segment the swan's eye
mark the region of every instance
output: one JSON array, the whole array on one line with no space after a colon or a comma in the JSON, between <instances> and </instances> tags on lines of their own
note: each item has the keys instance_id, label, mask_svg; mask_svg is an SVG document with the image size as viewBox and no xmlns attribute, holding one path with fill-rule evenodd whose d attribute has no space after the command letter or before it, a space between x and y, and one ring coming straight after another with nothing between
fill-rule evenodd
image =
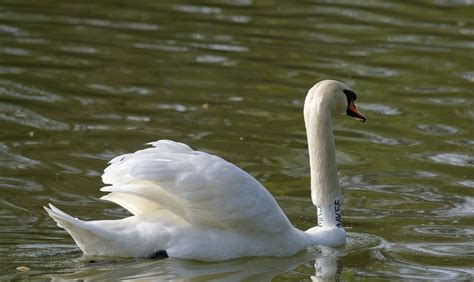
<instances>
[{"instance_id":1,"label":"swan's eye","mask_svg":"<svg viewBox=\"0 0 474 282\"><path fill-rule=\"evenodd\" d=\"M355 101L357 98L357 97L356 93L351 90L346 89L342 91L344 92L342 93L345 93L347 100L347 101L349 105L351 101Z\"/></svg>"}]
</instances>

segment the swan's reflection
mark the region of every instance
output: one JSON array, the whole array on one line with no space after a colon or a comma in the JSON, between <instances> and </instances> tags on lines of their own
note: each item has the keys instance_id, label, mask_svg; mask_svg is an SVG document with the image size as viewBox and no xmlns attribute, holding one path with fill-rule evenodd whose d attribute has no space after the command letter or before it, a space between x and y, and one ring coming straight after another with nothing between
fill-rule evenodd
<instances>
[{"instance_id":1,"label":"swan's reflection","mask_svg":"<svg viewBox=\"0 0 474 282\"><path fill-rule=\"evenodd\" d=\"M342 257L345 253L345 249L334 249L327 247L316 247L287 258L271 258L267 257L245 258L216 263L206 263L174 259L153 260L113 261L100 258L82 257L78 263L82 264L76 269L72 269L72 273L50 276L54 280L108 280L131 279L172 280L180 279L203 281L213 280L226 281L244 280L257 281L268 281L280 274L289 272L300 266L315 264L314 276L307 277L315 281L338 281L342 271Z\"/></svg>"},{"instance_id":2,"label":"swan's reflection","mask_svg":"<svg viewBox=\"0 0 474 282\"><path fill-rule=\"evenodd\" d=\"M315 276L311 276L312 281L341 281L340 276L342 272L342 257L341 253L336 250L332 248L323 246L321 249L322 252L320 257L315 260Z\"/></svg>"}]
</instances>

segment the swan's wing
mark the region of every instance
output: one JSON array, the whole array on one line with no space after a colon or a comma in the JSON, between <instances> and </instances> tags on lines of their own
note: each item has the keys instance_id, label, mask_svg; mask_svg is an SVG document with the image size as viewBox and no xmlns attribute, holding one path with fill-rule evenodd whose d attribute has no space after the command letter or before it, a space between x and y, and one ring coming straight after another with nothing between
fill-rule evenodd
<instances>
[{"instance_id":1,"label":"swan's wing","mask_svg":"<svg viewBox=\"0 0 474 282\"><path fill-rule=\"evenodd\" d=\"M166 140L162 140L150 143L153 147L117 157L112 160L102 176L103 182L112 185L100 189L111 193L103 198L113 201L135 214L141 214L158 209L166 209L194 225L203 225L243 232L275 233L285 231L292 226L272 196L262 185L249 174L232 164L216 156L194 150L183 144Z\"/></svg>"}]
</instances>

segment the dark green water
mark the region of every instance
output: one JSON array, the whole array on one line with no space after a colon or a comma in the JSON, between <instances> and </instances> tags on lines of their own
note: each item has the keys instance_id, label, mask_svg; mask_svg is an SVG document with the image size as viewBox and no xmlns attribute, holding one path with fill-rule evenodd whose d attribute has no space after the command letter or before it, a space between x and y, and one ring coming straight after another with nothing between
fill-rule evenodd
<instances>
[{"instance_id":1,"label":"dark green water","mask_svg":"<svg viewBox=\"0 0 474 282\"><path fill-rule=\"evenodd\" d=\"M339 264L332 277L344 280L356 278L473 280L474 270L474 8L472 1L260 1L244 0L164 1L57 1L3 0L0 4L0 252L0 278L113 279L268 280L310 280L315 274L315 263L324 270L323 257ZM46 215L41 207L49 202L82 219L119 218L128 215L120 207L100 201L101 174L111 157L143 148L144 143L160 139L172 139L186 143L194 148L217 154L250 172L268 188L297 227L304 229L314 225L315 211L310 202L309 175L302 107L306 92L315 82L328 78L344 81L358 92L358 104L369 119L365 125L341 116L334 120L340 176L346 203L344 221L350 236L346 249L328 254L317 249L286 259L248 258L219 263L200 263L170 259L162 261L94 258L83 257L71 238ZM15 270L20 266L28 266L29 272Z\"/></svg>"}]
</instances>

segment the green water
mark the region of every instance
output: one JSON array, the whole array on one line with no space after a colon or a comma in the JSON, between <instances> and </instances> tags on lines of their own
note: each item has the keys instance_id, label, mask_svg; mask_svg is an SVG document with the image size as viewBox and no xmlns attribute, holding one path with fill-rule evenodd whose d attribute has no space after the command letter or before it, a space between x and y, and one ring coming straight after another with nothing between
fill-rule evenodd
<instances>
[{"instance_id":1,"label":"green water","mask_svg":"<svg viewBox=\"0 0 474 282\"><path fill-rule=\"evenodd\" d=\"M54 1L4 0L0 4L0 255L0 274L2 279L122 279L259 280L292 281L309 280L326 267L324 261L338 265L330 274L335 279L474 279L474 237L474 8L472 1L282 1L222 0L182 1ZM248 258L218 263L201 263L171 259L162 260L89 258L82 255L69 236L46 215L41 207L49 202L82 219L120 218L128 215L123 209L110 203L99 201L102 171L113 156L143 148L144 143L160 139L171 139L189 144L193 148L217 154L250 172L274 195L295 226L304 229L315 225L315 211L309 198L309 170L302 106L306 92L315 82L329 78L345 81L358 93L358 106L369 118L365 124L341 116L334 120L340 177L345 199L344 225L350 233L347 248L330 252L318 248L284 259ZM16 270L20 266L29 267L27 272Z\"/></svg>"}]
</instances>

